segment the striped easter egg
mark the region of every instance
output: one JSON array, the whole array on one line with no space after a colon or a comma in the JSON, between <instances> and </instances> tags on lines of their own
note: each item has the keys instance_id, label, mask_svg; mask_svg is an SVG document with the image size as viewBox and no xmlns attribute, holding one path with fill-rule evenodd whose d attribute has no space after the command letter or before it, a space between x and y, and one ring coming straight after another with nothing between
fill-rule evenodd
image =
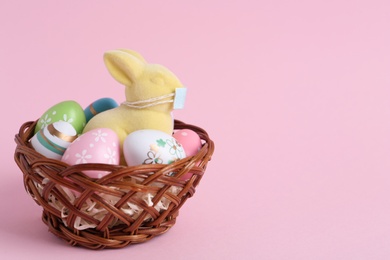
<instances>
[{"instance_id":1,"label":"striped easter egg","mask_svg":"<svg viewBox=\"0 0 390 260\"><path fill-rule=\"evenodd\" d=\"M95 101L85 108L84 111L86 118L86 122L88 122L91 118L99 113L103 112L110 109L115 108L119 105L118 104L114 99L110 98L106 97L108 98L102 98Z\"/></svg>"},{"instance_id":2,"label":"striped easter egg","mask_svg":"<svg viewBox=\"0 0 390 260\"><path fill-rule=\"evenodd\" d=\"M32 138L30 142L32 146L36 151L45 156L52 159L61 160L62 156L67 148L77 137L77 133L74 127L68 122L62 121L58 121L51 124L49 124L45 127L37 132Z\"/></svg>"}]
</instances>

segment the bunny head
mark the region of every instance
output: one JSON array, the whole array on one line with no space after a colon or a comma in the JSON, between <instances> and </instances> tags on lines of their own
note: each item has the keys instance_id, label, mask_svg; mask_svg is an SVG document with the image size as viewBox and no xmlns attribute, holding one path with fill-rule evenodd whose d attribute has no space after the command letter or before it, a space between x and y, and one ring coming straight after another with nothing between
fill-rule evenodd
<instances>
[{"instance_id":1,"label":"bunny head","mask_svg":"<svg viewBox=\"0 0 390 260\"><path fill-rule=\"evenodd\" d=\"M125 93L127 102L136 102L153 99L157 97L161 97L168 94L175 93L176 88L181 88L183 86L179 79L168 69L161 65L147 63L143 57L137 52L130 50L121 49L106 52L104 55L104 61L107 68L111 75L120 83L126 86ZM172 103L164 103L164 105L159 105L152 108L156 110L172 110Z\"/></svg>"}]
</instances>

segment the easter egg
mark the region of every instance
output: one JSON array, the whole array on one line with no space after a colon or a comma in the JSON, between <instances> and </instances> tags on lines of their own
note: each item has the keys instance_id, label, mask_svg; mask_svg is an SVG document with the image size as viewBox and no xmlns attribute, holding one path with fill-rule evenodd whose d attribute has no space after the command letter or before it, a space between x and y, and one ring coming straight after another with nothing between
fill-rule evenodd
<instances>
[{"instance_id":1,"label":"easter egg","mask_svg":"<svg viewBox=\"0 0 390 260\"><path fill-rule=\"evenodd\" d=\"M85 108L84 111L86 118L86 122L88 122L91 118L97 114L110 109L114 108L118 106L118 104L114 99L110 98L102 98L95 101Z\"/></svg>"},{"instance_id":2,"label":"easter egg","mask_svg":"<svg viewBox=\"0 0 390 260\"><path fill-rule=\"evenodd\" d=\"M35 133L42 129L49 124L59 121L64 121L70 123L74 128L79 135L81 133L86 123L86 120L83 108L76 102L71 100L67 100L69 101L64 101L57 104L48 109L39 119L35 128Z\"/></svg>"},{"instance_id":3,"label":"easter egg","mask_svg":"<svg viewBox=\"0 0 390 260\"><path fill-rule=\"evenodd\" d=\"M199 136L195 131L188 129L181 129L174 132L173 136L183 147L187 156L192 156L196 154L201 149L202 145L201 140Z\"/></svg>"},{"instance_id":4,"label":"easter egg","mask_svg":"<svg viewBox=\"0 0 390 260\"><path fill-rule=\"evenodd\" d=\"M70 165L90 163L96 163L111 164L115 165L119 164L120 154L119 143L119 139L116 133L112 130L108 128L96 128L81 135L69 145L62 157L62 161ZM108 171L96 170L82 171L91 178L100 178L108 174Z\"/></svg>"},{"instance_id":5,"label":"easter egg","mask_svg":"<svg viewBox=\"0 0 390 260\"><path fill-rule=\"evenodd\" d=\"M184 151L185 151L187 156L193 156L197 154L201 148L202 147L202 143L200 138L198 134L194 131L189 129L181 129L174 132L173 136L183 147ZM180 177L182 180L186 180L190 179L193 174L189 172Z\"/></svg>"},{"instance_id":6,"label":"easter egg","mask_svg":"<svg viewBox=\"0 0 390 260\"><path fill-rule=\"evenodd\" d=\"M176 139L164 132L157 130L146 129L144 130L138 130L131 133L125 139L123 146L123 153L128 166L132 166L144 164L169 164L178 160L187 157L183 148Z\"/></svg>"},{"instance_id":7,"label":"easter egg","mask_svg":"<svg viewBox=\"0 0 390 260\"><path fill-rule=\"evenodd\" d=\"M59 121L53 123L46 126L35 134L30 141L33 148L38 152L46 157L59 160L62 156L67 148L77 137L77 133L73 126L69 122Z\"/></svg>"}]
</instances>

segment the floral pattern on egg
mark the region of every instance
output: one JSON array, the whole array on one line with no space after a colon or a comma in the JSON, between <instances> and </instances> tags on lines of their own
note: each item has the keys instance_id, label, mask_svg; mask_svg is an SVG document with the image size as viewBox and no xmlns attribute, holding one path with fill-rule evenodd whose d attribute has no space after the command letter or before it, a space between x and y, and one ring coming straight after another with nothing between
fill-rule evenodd
<instances>
[{"instance_id":1,"label":"floral pattern on egg","mask_svg":"<svg viewBox=\"0 0 390 260\"><path fill-rule=\"evenodd\" d=\"M52 116L55 116L57 113L57 111L53 111L50 117L49 114L45 114L44 117L39 120L39 123L41 123L40 129L42 129L52 122L53 121L54 121ZM74 118L70 116L66 115L68 114L63 114L61 119L61 117L56 120L61 121L63 121L72 124L74 122Z\"/></svg>"},{"instance_id":2,"label":"floral pattern on egg","mask_svg":"<svg viewBox=\"0 0 390 260\"><path fill-rule=\"evenodd\" d=\"M87 132L78 137L68 148L65 152L61 160L71 165L79 164L92 163L119 164L120 157L119 144L119 139L117 135L113 130L106 128L98 128ZM89 170L84 172L86 174L94 178L100 178L107 174L106 172L97 170Z\"/></svg>"},{"instance_id":3,"label":"floral pattern on egg","mask_svg":"<svg viewBox=\"0 0 390 260\"><path fill-rule=\"evenodd\" d=\"M59 103L53 106L43 113L39 119L35 128L34 133L36 133L40 130L44 128L48 125L55 122L62 121L69 123L74 127L78 134L81 133L86 123L86 120L84 112L81 106L76 102L72 100L68 100Z\"/></svg>"},{"instance_id":4,"label":"floral pattern on egg","mask_svg":"<svg viewBox=\"0 0 390 260\"><path fill-rule=\"evenodd\" d=\"M143 130L139 130L132 133L125 139L123 151L126 161L129 166L144 164L170 164L178 160L185 158L185 152L181 144L171 136L163 132L156 130L147 129Z\"/></svg>"},{"instance_id":5,"label":"floral pattern on egg","mask_svg":"<svg viewBox=\"0 0 390 260\"><path fill-rule=\"evenodd\" d=\"M169 154L173 155L172 156L171 159L166 162L168 164L172 163L180 159L185 157L183 147L173 138L169 139L164 140L163 139L159 139L150 145L150 151L147 152L146 157L148 157L144 160L143 164L162 164L165 162L164 161L161 157L161 153L159 152L160 148L168 148Z\"/></svg>"}]
</instances>

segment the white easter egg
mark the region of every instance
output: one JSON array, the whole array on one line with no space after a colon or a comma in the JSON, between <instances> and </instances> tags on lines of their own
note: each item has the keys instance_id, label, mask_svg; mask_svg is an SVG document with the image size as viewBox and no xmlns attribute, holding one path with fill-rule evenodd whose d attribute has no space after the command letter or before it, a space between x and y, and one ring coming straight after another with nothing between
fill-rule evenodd
<instances>
[{"instance_id":1,"label":"white easter egg","mask_svg":"<svg viewBox=\"0 0 390 260\"><path fill-rule=\"evenodd\" d=\"M58 121L53 123L46 126L35 134L30 141L33 148L38 152L46 157L59 160L62 156L67 148L77 137L77 133L74 127L70 123L63 121Z\"/></svg>"},{"instance_id":2,"label":"white easter egg","mask_svg":"<svg viewBox=\"0 0 390 260\"><path fill-rule=\"evenodd\" d=\"M185 151L181 145L174 137L162 131L149 129L137 130L128 135L125 140L123 146L123 151L126 162L128 166L132 166L144 164L169 164L178 160L186 157Z\"/></svg>"},{"instance_id":3,"label":"white easter egg","mask_svg":"<svg viewBox=\"0 0 390 260\"><path fill-rule=\"evenodd\" d=\"M90 163L98 163L118 165L119 164L120 156L119 139L116 133L112 130L108 128L97 128L84 133L77 138L74 142L69 145L62 158L62 161L70 165ZM89 170L83 172L91 178L100 178L108 174L110 172L99 170Z\"/></svg>"}]
</instances>

